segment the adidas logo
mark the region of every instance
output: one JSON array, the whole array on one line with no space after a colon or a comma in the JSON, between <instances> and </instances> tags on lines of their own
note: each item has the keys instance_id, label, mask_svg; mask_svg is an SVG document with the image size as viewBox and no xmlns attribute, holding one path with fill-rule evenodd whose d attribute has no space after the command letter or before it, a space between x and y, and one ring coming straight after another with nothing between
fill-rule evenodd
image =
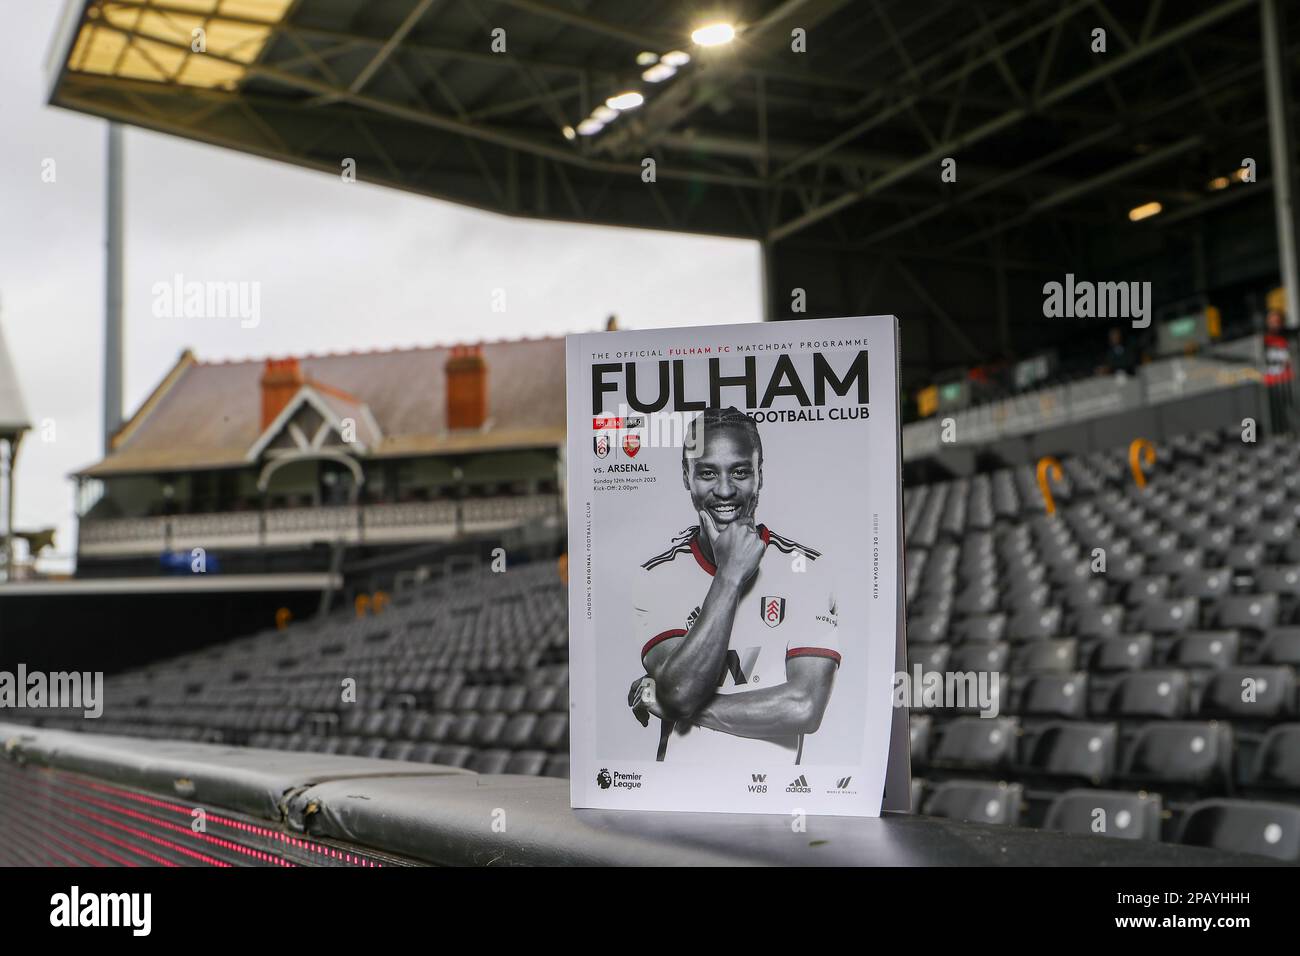
<instances>
[{"instance_id":1,"label":"adidas logo","mask_svg":"<svg viewBox=\"0 0 1300 956\"><path fill-rule=\"evenodd\" d=\"M786 792L791 793L811 793L811 790L804 775L800 774L790 785L786 787Z\"/></svg>"}]
</instances>

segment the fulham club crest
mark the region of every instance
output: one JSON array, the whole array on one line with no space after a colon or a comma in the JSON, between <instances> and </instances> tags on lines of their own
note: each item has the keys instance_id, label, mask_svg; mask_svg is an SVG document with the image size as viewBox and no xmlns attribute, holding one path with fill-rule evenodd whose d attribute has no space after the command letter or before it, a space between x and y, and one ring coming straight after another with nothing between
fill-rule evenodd
<instances>
[{"instance_id":1,"label":"fulham club crest","mask_svg":"<svg viewBox=\"0 0 1300 956\"><path fill-rule=\"evenodd\" d=\"M597 458L602 459L607 457L611 449L611 443L608 434L603 433L593 437L593 442L594 452Z\"/></svg>"},{"instance_id":2,"label":"fulham club crest","mask_svg":"<svg viewBox=\"0 0 1300 956\"><path fill-rule=\"evenodd\" d=\"M641 440L638 434L630 433L624 436L622 446L623 450L629 458L635 457L639 451L641 446Z\"/></svg>"},{"instance_id":3,"label":"fulham club crest","mask_svg":"<svg viewBox=\"0 0 1300 956\"><path fill-rule=\"evenodd\" d=\"M786 608L786 601L783 597L771 596L762 596L761 613L764 623L771 628L777 627L784 619Z\"/></svg>"}]
</instances>

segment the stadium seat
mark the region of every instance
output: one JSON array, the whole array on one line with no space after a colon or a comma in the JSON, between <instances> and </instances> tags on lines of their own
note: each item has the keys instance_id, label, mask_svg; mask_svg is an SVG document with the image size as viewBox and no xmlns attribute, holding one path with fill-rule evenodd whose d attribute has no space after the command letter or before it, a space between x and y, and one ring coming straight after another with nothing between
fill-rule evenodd
<instances>
[{"instance_id":1,"label":"stadium seat","mask_svg":"<svg viewBox=\"0 0 1300 956\"><path fill-rule=\"evenodd\" d=\"M461 768L466 767L474 753L473 748L460 745L445 745L439 747L436 753L435 763L440 765Z\"/></svg>"},{"instance_id":2,"label":"stadium seat","mask_svg":"<svg viewBox=\"0 0 1300 956\"><path fill-rule=\"evenodd\" d=\"M541 775L545 768L548 756L544 751L530 750L512 752L504 768L504 773L537 776Z\"/></svg>"},{"instance_id":3,"label":"stadium seat","mask_svg":"<svg viewBox=\"0 0 1300 956\"><path fill-rule=\"evenodd\" d=\"M946 671L951 650L947 644L924 644L908 649L908 672L912 673L918 664L924 673L934 671L941 672Z\"/></svg>"},{"instance_id":4,"label":"stadium seat","mask_svg":"<svg viewBox=\"0 0 1300 956\"><path fill-rule=\"evenodd\" d=\"M1212 721L1201 723L1162 721L1150 723L1140 728L1128 747L1120 773L1122 778L1158 786L1177 784L1206 788L1226 786L1230 781L1233 749L1232 733L1229 726Z\"/></svg>"},{"instance_id":5,"label":"stadium seat","mask_svg":"<svg viewBox=\"0 0 1300 956\"><path fill-rule=\"evenodd\" d=\"M1229 594L1232 586L1232 575L1230 569L1224 568L1205 569L1197 568L1196 569L1180 571L1176 578L1175 589L1179 595L1206 600L1221 598Z\"/></svg>"},{"instance_id":6,"label":"stadium seat","mask_svg":"<svg viewBox=\"0 0 1300 956\"><path fill-rule=\"evenodd\" d=\"M1135 612L1136 623L1143 631L1149 631L1157 635L1164 635L1181 633L1198 626L1198 603L1196 598L1189 597L1176 599L1158 599L1145 602Z\"/></svg>"},{"instance_id":7,"label":"stadium seat","mask_svg":"<svg viewBox=\"0 0 1300 956\"><path fill-rule=\"evenodd\" d=\"M1018 612L1009 620L1007 636L1012 642L1046 639L1058 636L1062 615L1060 608L1035 608Z\"/></svg>"},{"instance_id":8,"label":"stadium seat","mask_svg":"<svg viewBox=\"0 0 1300 956\"><path fill-rule=\"evenodd\" d=\"M437 713L430 715L423 728L423 740L440 743L449 739L456 722L456 716L450 713Z\"/></svg>"},{"instance_id":9,"label":"stadium seat","mask_svg":"<svg viewBox=\"0 0 1300 956\"><path fill-rule=\"evenodd\" d=\"M1043 824L1044 829L1080 834L1095 834L1124 839L1158 841L1161 835L1162 803L1159 794L1137 793L1091 789L1072 789L1055 798L1050 806Z\"/></svg>"},{"instance_id":10,"label":"stadium seat","mask_svg":"<svg viewBox=\"0 0 1300 956\"><path fill-rule=\"evenodd\" d=\"M1255 763L1248 782L1251 787L1286 790L1300 794L1300 724L1293 723L1273 726L1266 733L1256 753Z\"/></svg>"},{"instance_id":11,"label":"stadium seat","mask_svg":"<svg viewBox=\"0 0 1300 956\"><path fill-rule=\"evenodd\" d=\"M1148 670L1124 674L1120 677L1107 706L1108 715L1122 718L1157 718L1174 719L1182 716L1186 710L1188 693L1188 682L1186 673L1178 670Z\"/></svg>"},{"instance_id":12,"label":"stadium seat","mask_svg":"<svg viewBox=\"0 0 1300 956\"><path fill-rule=\"evenodd\" d=\"M955 640L961 642L992 642L1001 641L1006 631L1007 617L1003 613L970 615L957 621L951 628Z\"/></svg>"},{"instance_id":13,"label":"stadium seat","mask_svg":"<svg viewBox=\"0 0 1300 956\"><path fill-rule=\"evenodd\" d=\"M948 657L947 668L955 672L1003 671L1006 667L1010 656L1010 645L1005 642L981 644L968 644L956 646Z\"/></svg>"},{"instance_id":14,"label":"stadium seat","mask_svg":"<svg viewBox=\"0 0 1300 956\"><path fill-rule=\"evenodd\" d=\"M931 766L991 771L1002 768L1010 763L1015 753L1019 728L1012 718L959 717L947 723L938 742L932 750Z\"/></svg>"},{"instance_id":15,"label":"stadium seat","mask_svg":"<svg viewBox=\"0 0 1300 956\"><path fill-rule=\"evenodd\" d=\"M979 823L1013 825L1019 822L1024 789L1019 784L993 783L974 781L946 781L936 785L923 806L924 815Z\"/></svg>"},{"instance_id":16,"label":"stadium seat","mask_svg":"<svg viewBox=\"0 0 1300 956\"><path fill-rule=\"evenodd\" d=\"M1277 594L1255 594L1253 595L1235 595L1222 598L1215 604L1214 617L1217 626L1230 629L1248 629L1256 633L1260 633L1277 624L1278 598Z\"/></svg>"},{"instance_id":17,"label":"stadium seat","mask_svg":"<svg viewBox=\"0 0 1300 956\"><path fill-rule=\"evenodd\" d=\"M1258 661L1263 664L1283 665L1295 668L1300 667L1300 627L1288 626L1269 630L1258 649Z\"/></svg>"},{"instance_id":18,"label":"stadium seat","mask_svg":"<svg viewBox=\"0 0 1300 956\"><path fill-rule=\"evenodd\" d=\"M509 718L505 714L497 712L481 715L473 727L472 743L477 747L488 748L496 747Z\"/></svg>"},{"instance_id":19,"label":"stadium seat","mask_svg":"<svg viewBox=\"0 0 1300 956\"><path fill-rule=\"evenodd\" d=\"M517 750L526 748L533 738L538 720L538 715L531 713L523 712L511 716L501 732L499 741L502 746Z\"/></svg>"},{"instance_id":20,"label":"stadium seat","mask_svg":"<svg viewBox=\"0 0 1300 956\"><path fill-rule=\"evenodd\" d=\"M567 714L559 713L547 713L538 723L533 742L536 747L549 750L567 749L568 742L569 719Z\"/></svg>"},{"instance_id":21,"label":"stadium seat","mask_svg":"<svg viewBox=\"0 0 1300 956\"><path fill-rule=\"evenodd\" d=\"M1114 723L1090 723L1078 721L1052 723L1030 738L1023 763L1030 772L1050 777L1075 779L1098 785L1108 782L1114 771L1119 730Z\"/></svg>"},{"instance_id":22,"label":"stadium seat","mask_svg":"<svg viewBox=\"0 0 1300 956\"><path fill-rule=\"evenodd\" d=\"M1170 666L1191 669L1199 668L1210 669L1221 669L1237 663L1239 636L1237 631L1190 632L1176 639L1172 645L1166 661Z\"/></svg>"},{"instance_id":23,"label":"stadium seat","mask_svg":"<svg viewBox=\"0 0 1300 956\"><path fill-rule=\"evenodd\" d=\"M1291 863L1300 862L1300 807L1278 803L1223 799L1210 799L1193 804L1183 815L1177 839L1179 843L1213 848L1226 851L1266 856Z\"/></svg>"},{"instance_id":24,"label":"stadium seat","mask_svg":"<svg viewBox=\"0 0 1300 956\"><path fill-rule=\"evenodd\" d=\"M1074 615L1074 633L1083 638L1108 638L1118 636L1123 625L1124 611L1122 605L1100 605L1079 608Z\"/></svg>"},{"instance_id":25,"label":"stadium seat","mask_svg":"<svg viewBox=\"0 0 1300 956\"><path fill-rule=\"evenodd\" d=\"M1154 643L1150 634L1133 634L1110 638L1098 642L1093 649L1089 670L1098 673L1110 673L1141 670L1148 666L1152 658Z\"/></svg>"},{"instance_id":26,"label":"stadium seat","mask_svg":"<svg viewBox=\"0 0 1300 956\"><path fill-rule=\"evenodd\" d=\"M1066 674L1047 674L1029 675L1020 679L1014 707L1016 712L1027 717L1057 717L1065 719L1076 719L1085 716L1087 708L1087 675L1083 673Z\"/></svg>"},{"instance_id":27,"label":"stadium seat","mask_svg":"<svg viewBox=\"0 0 1300 956\"><path fill-rule=\"evenodd\" d=\"M1201 699L1200 715L1204 717L1229 717L1241 720L1274 720L1291 713L1295 696L1295 676L1290 667L1262 666L1255 665L1226 668L1216 673L1205 689Z\"/></svg>"},{"instance_id":28,"label":"stadium seat","mask_svg":"<svg viewBox=\"0 0 1300 956\"><path fill-rule=\"evenodd\" d=\"M569 778L569 757L566 752L565 754L553 754L548 757L543 775L549 777Z\"/></svg>"},{"instance_id":29,"label":"stadium seat","mask_svg":"<svg viewBox=\"0 0 1300 956\"><path fill-rule=\"evenodd\" d=\"M490 774L503 773L510 759L510 751L503 749L489 749L476 752L469 760L467 768L479 773Z\"/></svg>"},{"instance_id":30,"label":"stadium seat","mask_svg":"<svg viewBox=\"0 0 1300 956\"><path fill-rule=\"evenodd\" d=\"M1014 671L1018 674L1045 673L1067 673L1076 670L1077 642L1074 638L1065 638L1032 642L1018 646L1014 659ZM1006 666L1005 659L997 669L1002 671Z\"/></svg>"}]
</instances>

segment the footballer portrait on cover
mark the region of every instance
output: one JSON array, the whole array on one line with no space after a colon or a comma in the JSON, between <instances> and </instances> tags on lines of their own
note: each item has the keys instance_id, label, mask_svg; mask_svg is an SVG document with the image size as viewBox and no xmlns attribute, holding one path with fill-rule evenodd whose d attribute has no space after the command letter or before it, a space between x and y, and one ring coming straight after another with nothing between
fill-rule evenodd
<instances>
[{"instance_id":1,"label":"footballer portrait on cover","mask_svg":"<svg viewBox=\"0 0 1300 956\"><path fill-rule=\"evenodd\" d=\"M900 454L897 391L897 320L892 315L840 319L579 334L567 339L568 481L571 798L577 808L872 815L880 812L887 773L894 780L891 793L908 793L906 713L894 705L893 676L904 666Z\"/></svg>"},{"instance_id":2,"label":"footballer portrait on cover","mask_svg":"<svg viewBox=\"0 0 1300 956\"><path fill-rule=\"evenodd\" d=\"M691 422L682 454L683 505L688 500L697 520L639 565L630 618L645 676L632 683L627 702L635 717L657 738L649 742L656 760L688 763L753 762L755 758L798 765L806 737L816 733L831 696L841 659L835 594L826 559L817 549L768 525L759 508L764 459L762 440L756 421L735 407L706 409Z\"/></svg>"}]
</instances>

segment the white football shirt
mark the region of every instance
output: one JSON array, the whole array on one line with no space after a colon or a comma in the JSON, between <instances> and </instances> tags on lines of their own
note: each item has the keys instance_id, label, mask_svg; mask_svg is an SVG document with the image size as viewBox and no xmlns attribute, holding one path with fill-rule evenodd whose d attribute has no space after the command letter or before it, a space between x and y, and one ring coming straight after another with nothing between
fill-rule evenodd
<instances>
[{"instance_id":1,"label":"white football shirt","mask_svg":"<svg viewBox=\"0 0 1300 956\"><path fill-rule=\"evenodd\" d=\"M836 603L827 561L820 553L758 525L766 547L758 568L744 587L736 608L726 661L718 684L718 694L739 693L784 684L787 658L813 655L841 663ZM716 569L703 554L698 543L699 527L695 526L674 537L671 547L642 564L634 600L637 642L641 658L660 641L687 636L701 609ZM759 759L798 763L802 749L802 735L756 738L737 736L680 721L670 730L667 721L652 720L646 731L648 751L664 761L699 763L750 763Z\"/></svg>"}]
</instances>

